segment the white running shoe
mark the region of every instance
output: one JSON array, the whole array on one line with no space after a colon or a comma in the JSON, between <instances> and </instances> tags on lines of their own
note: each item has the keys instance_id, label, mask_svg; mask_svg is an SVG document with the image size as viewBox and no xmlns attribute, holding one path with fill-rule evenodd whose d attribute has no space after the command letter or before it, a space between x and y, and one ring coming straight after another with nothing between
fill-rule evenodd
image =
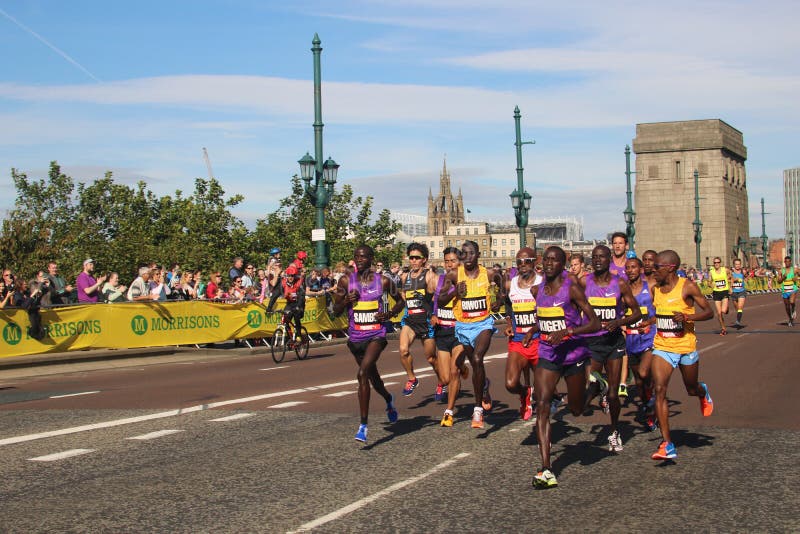
<instances>
[{"instance_id":1,"label":"white running shoe","mask_svg":"<svg viewBox=\"0 0 800 534\"><path fill-rule=\"evenodd\" d=\"M620 435L618 431L613 431L611 435L608 437L609 447L609 451L614 452L623 452L623 443Z\"/></svg>"}]
</instances>

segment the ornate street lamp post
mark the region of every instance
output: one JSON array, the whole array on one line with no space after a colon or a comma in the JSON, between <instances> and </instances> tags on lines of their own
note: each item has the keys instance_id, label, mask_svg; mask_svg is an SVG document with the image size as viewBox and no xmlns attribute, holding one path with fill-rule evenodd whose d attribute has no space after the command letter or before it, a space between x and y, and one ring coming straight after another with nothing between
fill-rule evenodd
<instances>
[{"instance_id":1,"label":"ornate street lamp post","mask_svg":"<svg viewBox=\"0 0 800 534\"><path fill-rule=\"evenodd\" d=\"M323 125L321 115L321 71L320 60L322 48L320 39L316 33L312 41L312 47L314 71L314 140L315 154L314 158L307 152L298 162L301 169L301 177L305 184L305 192L316 209L315 225L312 234L312 239L315 243L315 266L319 268L328 266L329 262L327 238L325 230L325 210L334 192L334 186L336 182L339 165L331 158L323 162Z\"/></svg>"},{"instance_id":2,"label":"ornate street lamp post","mask_svg":"<svg viewBox=\"0 0 800 534\"><path fill-rule=\"evenodd\" d=\"M632 251L634 251L635 235L635 224L636 214L632 206L631 174L636 174L630 170L630 148L627 144L625 148L626 166L626 172L627 192L627 207L624 212L624 216L626 224L626 232L630 249Z\"/></svg>"},{"instance_id":3,"label":"ornate street lamp post","mask_svg":"<svg viewBox=\"0 0 800 534\"><path fill-rule=\"evenodd\" d=\"M516 172L517 176L517 187L510 195L513 210L514 209L516 224L519 230L520 242L520 248L526 247L526 231L529 219L529 213L532 196L524 189L522 158L522 145L527 144L535 144L535 141L529 142L521 142L520 122L521 114L518 106L515 106L514 114L516 138L515 144L517 164Z\"/></svg>"},{"instance_id":4,"label":"ornate street lamp post","mask_svg":"<svg viewBox=\"0 0 800 534\"><path fill-rule=\"evenodd\" d=\"M695 197L695 221L692 223L694 231L694 239L696 247L696 265L698 270L702 269L700 250L700 244L702 240L702 228L703 224L700 219L699 192L699 173L695 168L694 175Z\"/></svg>"},{"instance_id":5,"label":"ornate street lamp post","mask_svg":"<svg viewBox=\"0 0 800 534\"><path fill-rule=\"evenodd\" d=\"M764 199L762 196L761 201L762 229L762 233L760 237L762 242L763 264L763 268L769 268L768 253L768 237L765 230L765 218L764 203Z\"/></svg>"}]
</instances>

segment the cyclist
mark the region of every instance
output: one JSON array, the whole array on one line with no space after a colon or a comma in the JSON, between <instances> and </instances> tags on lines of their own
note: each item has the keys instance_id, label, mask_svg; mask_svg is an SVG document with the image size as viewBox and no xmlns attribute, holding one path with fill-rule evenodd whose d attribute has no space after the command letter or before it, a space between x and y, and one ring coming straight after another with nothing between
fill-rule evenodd
<instances>
[{"instance_id":1,"label":"cyclist","mask_svg":"<svg viewBox=\"0 0 800 534\"><path fill-rule=\"evenodd\" d=\"M300 274L295 266L291 265L286 270L280 284L280 292L275 292L271 298L267 309L268 313L272 311L276 300L281 293L287 302L282 312L287 316L287 321L293 321L295 340L300 341L301 323L304 314L305 300L305 288L304 279Z\"/></svg>"}]
</instances>

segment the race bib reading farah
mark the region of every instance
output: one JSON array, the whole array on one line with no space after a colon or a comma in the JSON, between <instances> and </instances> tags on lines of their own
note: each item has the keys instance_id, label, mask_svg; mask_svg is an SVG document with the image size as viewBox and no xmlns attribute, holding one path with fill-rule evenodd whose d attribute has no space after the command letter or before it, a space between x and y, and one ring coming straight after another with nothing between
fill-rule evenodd
<instances>
[{"instance_id":1,"label":"race bib reading farah","mask_svg":"<svg viewBox=\"0 0 800 534\"><path fill-rule=\"evenodd\" d=\"M358 331L371 331L381 329L381 324L375 320L376 313L379 311L379 301L359 301L353 305L353 315L354 329Z\"/></svg>"},{"instance_id":2,"label":"race bib reading farah","mask_svg":"<svg viewBox=\"0 0 800 534\"><path fill-rule=\"evenodd\" d=\"M537 310L537 316L540 332L540 339L545 342L548 342L552 334L558 331L567 329L565 316L563 308L557 307L539 307ZM566 335L564 339L568 337Z\"/></svg>"},{"instance_id":3,"label":"race bib reading farah","mask_svg":"<svg viewBox=\"0 0 800 534\"><path fill-rule=\"evenodd\" d=\"M683 337L685 333L683 322L677 323L674 319L674 310L660 308L656 310L656 317L657 335L663 338L672 338Z\"/></svg>"},{"instance_id":4,"label":"race bib reading farah","mask_svg":"<svg viewBox=\"0 0 800 534\"><path fill-rule=\"evenodd\" d=\"M515 329L516 333L527 333L537 321L536 306L536 301L530 301L528 302L522 302L512 303L516 328Z\"/></svg>"}]
</instances>

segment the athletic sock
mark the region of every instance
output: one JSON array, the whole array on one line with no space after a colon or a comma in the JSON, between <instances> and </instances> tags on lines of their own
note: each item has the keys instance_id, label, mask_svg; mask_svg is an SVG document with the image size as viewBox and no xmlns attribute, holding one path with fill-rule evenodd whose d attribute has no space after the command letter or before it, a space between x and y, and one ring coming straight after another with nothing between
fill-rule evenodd
<instances>
[{"instance_id":1,"label":"athletic sock","mask_svg":"<svg viewBox=\"0 0 800 534\"><path fill-rule=\"evenodd\" d=\"M737 310L737 321L741 321L743 313L743 311L741 310Z\"/></svg>"}]
</instances>

